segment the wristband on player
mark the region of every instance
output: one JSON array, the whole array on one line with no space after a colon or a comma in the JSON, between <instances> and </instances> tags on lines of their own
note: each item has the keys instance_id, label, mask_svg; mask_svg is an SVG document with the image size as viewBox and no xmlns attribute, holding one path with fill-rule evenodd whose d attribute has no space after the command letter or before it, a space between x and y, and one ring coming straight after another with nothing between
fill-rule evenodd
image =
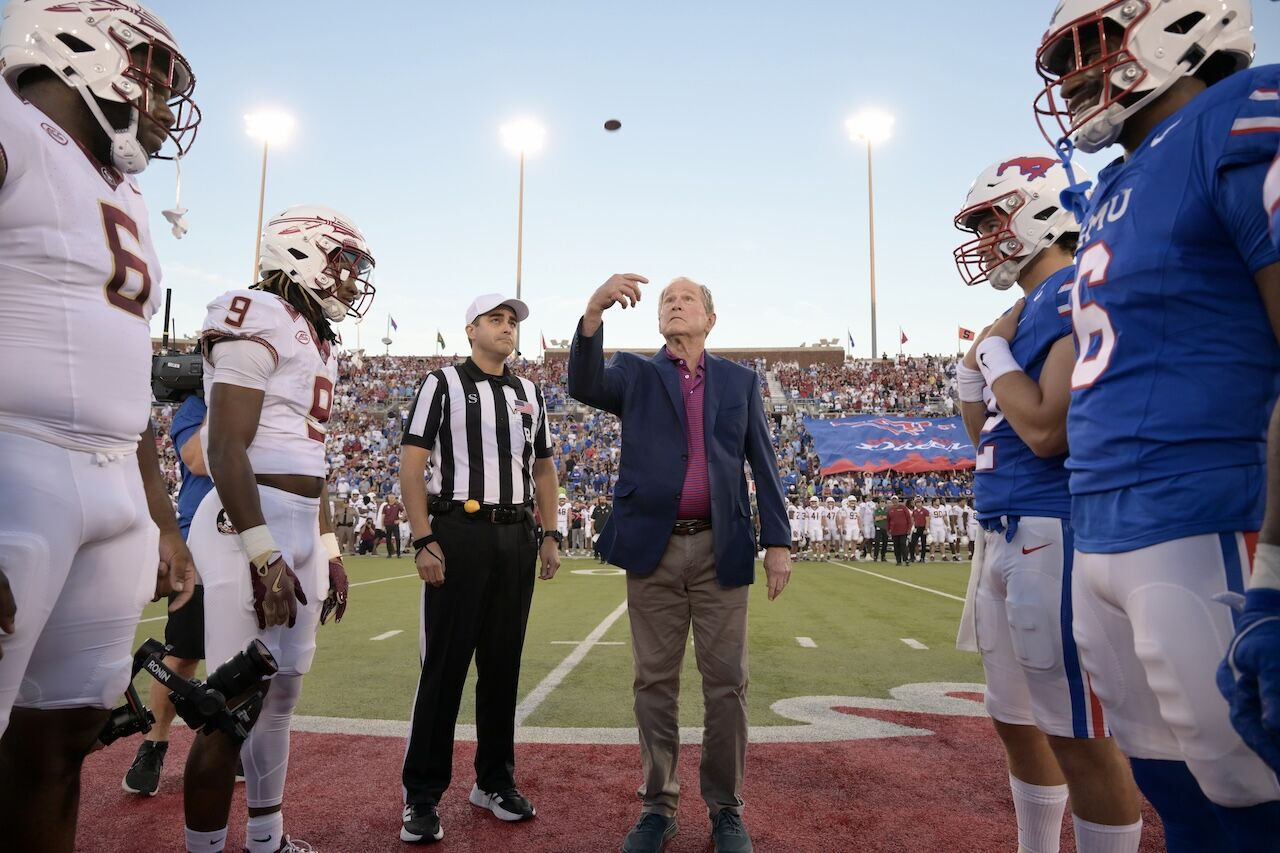
<instances>
[{"instance_id":1,"label":"wristband on player","mask_svg":"<svg viewBox=\"0 0 1280 853\"><path fill-rule=\"evenodd\" d=\"M983 403L983 389L986 385L986 380L981 371L976 369L971 369L962 364L958 364L956 375L959 399L963 402L970 403Z\"/></svg>"},{"instance_id":2,"label":"wristband on player","mask_svg":"<svg viewBox=\"0 0 1280 853\"><path fill-rule=\"evenodd\" d=\"M1255 551L1250 589L1268 588L1280 590L1280 545L1264 543L1258 543Z\"/></svg>"},{"instance_id":3,"label":"wristband on player","mask_svg":"<svg viewBox=\"0 0 1280 853\"><path fill-rule=\"evenodd\" d=\"M264 524L241 532L239 535L242 546L250 557L250 561L260 570L269 565L273 554L281 553L268 527Z\"/></svg>"},{"instance_id":4,"label":"wristband on player","mask_svg":"<svg viewBox=\"0 0 1280 853\"><path fill-rule=\"evenodd\" d=\"M977 358L987 385L992 387L999 378L1008 373L1022 370L1012 355L1008 341L1001 337L989 336L980 343L977 349Z\"/></svg>"},{"instance_id":5,"label":"wristband on player","mask_svg":"<svg viewBox=\"0 0 1280 853\"><path fill-rule=\"evenodd\" d=\"M429 534L412 541L412 546L416 552L425 548L430 544L438 541L436 534Z\"/></svg>"},{"instance_id":6,"label":"wristband on player","mask_svg":"<svg viewBox=\"0 0 1280 853\"><path fill-rule=\"evenodd\" d=\"M342 555L341 550L334 532L330 532L321 535L320 539L325 548L329 560L340 559Z\"/></svg>"}]
</instances>

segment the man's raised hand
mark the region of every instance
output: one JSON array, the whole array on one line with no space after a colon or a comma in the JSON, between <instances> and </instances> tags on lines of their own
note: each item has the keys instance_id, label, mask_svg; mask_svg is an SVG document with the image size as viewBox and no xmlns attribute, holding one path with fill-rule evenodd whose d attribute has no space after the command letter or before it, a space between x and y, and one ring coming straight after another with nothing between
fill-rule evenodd
<instances>
[{"instance_id":1,"label":"man's raised hand","mask_svg":"<svg viewBox=\"0 0 1280 853\"><path fill-rule=\"evenodd\" d=\"M638 274L614 274L592 294L589 300L584 316L584 333L590 336L598 329L603 311L619 303L624 309L635 306L641 299L640 284L648 284L648 278Z\"/></svg>"}]
</instances>

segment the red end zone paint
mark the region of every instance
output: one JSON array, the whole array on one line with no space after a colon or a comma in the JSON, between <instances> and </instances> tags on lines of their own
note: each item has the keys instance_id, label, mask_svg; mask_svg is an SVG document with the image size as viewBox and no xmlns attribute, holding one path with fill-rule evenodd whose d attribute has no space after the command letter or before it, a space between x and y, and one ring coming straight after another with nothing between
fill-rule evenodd
<instances>
[{"instance_id":1,"label":"red end zone paint","mask_svg":"<svg viewBox=\"0 0 1280 853\"><path fill-rule=\"evenodd\" d=\"M1016 832L1003 753L987 719L860 709L845 712L935 731L932 736L822 743L754 744L748 749L745 820L759 853L842 853L846 851L984 852L1016 849ZM516 777L540 815L525 824L506 824L466 803L473 777L474 743L457 743L453 783L440 808L446 839L425 849L453 853L592 853L615 850L638 815L639 754L636 746L518 744ZM404 742L397 738L294 733L285 808L286 831L328 853L404 853L415 848L398 841L401 800L399 773ZM192 734L176 732L158 795L150 799L124 793L119 786L139 741L129 738L85 761L77 850L91 853L182 850L181 771ZM698 791L698 746L682 748L680 830L668 853L709 853L709 824ZM233 806L227 851L241 850L246 812L241 784ZM1157 817L1147 809L1142 852L1165 848ZM1064 822L1062 851L1075 851L1069 815Z\"/></svg>"}]
</instances>

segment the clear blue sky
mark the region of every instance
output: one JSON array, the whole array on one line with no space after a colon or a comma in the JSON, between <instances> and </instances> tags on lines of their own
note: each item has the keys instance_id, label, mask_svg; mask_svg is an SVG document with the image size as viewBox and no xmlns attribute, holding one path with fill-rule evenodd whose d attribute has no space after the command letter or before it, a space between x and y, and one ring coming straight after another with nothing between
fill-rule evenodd
<instances>
[{"instance_id":1,"label":"clear blue sky","mask_svg":"<svg viewBox=\"0 0 1280 853\"><path fill-rule=\"evenodd\" d=\"M655 282L638 311L610 311L605 334L610 345L651 346L656 342L656 287L680 274L711 286L720 316L710 346L790 346L853 332L861 356L870 352L865 148L846 139L843 119L865 105L887 108L898 118L893 138L875 151L879 348L896 351L898 325L908 333L907 353L955 351L957 323L978 330L1012 301L1011 295L962 285L950 257L959 237L951 223L975 174L998 157L1047 150L1030 108L1039 84L1033 58L1054 3L1023 0L880 2L471 2L151 0L176 34L197 75L197 99L206 116L182 176L192 233L175 242L158 214L173 197L172 165L154 163L142 177L180 335L198 329L209 297L249 282L261 151L244 133L243 114L266 105L291 111L299 124L292 142L271 154L266 193L267 213L303 201L337 207L358 221L376 253L378 297L360 332L361 345L379 353L388 313L400 324L391 353L431 354L438 327L451 350L464 349L463 309L479 292L514 292L517 163L499 139L498 126L515 115L535 115L548 129L547 147L527 163L523 294L533 312L523 331L525 355L538 356L537 337L569 338L589 294L613 272L642 272ZM1259 63L1280 61L1280 3L1254 0ZM358 331L349 322L342 329L346 345L354 347ZM617 134L600 128L609 117L624 122Z\"/></svg>"}]
</instances>

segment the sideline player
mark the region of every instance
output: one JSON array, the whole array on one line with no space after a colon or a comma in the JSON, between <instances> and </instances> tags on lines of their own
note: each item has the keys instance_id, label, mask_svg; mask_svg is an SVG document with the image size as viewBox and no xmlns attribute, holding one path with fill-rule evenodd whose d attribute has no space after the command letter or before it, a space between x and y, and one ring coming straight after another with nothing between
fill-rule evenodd
<instances>
[{"instance_id":1,"label":"sideline player","mask_svg":"<svg viewBox=\"0 0 1280 853\"><path fill-rule=\"evenodd\" d=\"M374 294L370 280L375 262L361 233L350 219L328 208L307 205L289 208L269 221L262 237L261 280L254 289L230 291L210 302L202 333L208 418L201 435L215 489L202 502L192 522L190 541L205 583L207 658L212 664L232 657L256 637L267 645L280 669L263 687L264 699L258 719L243 746L223 732L197 735L188 758L185 779L186 849L220 852L225 844L237 752L242 758L249 816L245 836L248 853L307 850L284 833L282 805L288 761L290 720L315 653L317 627L332 606L336 621L344 615L348 582L327 508L325 440L337 375L335 322L364 315Z\"/></svg>"},{"instance_id":2,"label":"sideline player","mask_svg":"<svg viewBox=\"0 0 1280 853\"><path fill-rule=\"evenodd\" d=\"M798 505L798 501L794 500L788 504L788 516L791 538L791 555L793 561L798 560L800 548L804 537L804 509Z\"/></svg>"},{"instance_id":3,"label":"sideline player","mask_svg":"<svg viewBox=\"0 0 1280 853\"><path fill-rule=\"evenodd\" d=\"M10 2L0 25L0 313L0 457L5 460L0 485L0 815L6 849L69 852L74 845L81 765L128 680L135 632L144 604L155 594L182 589L171 609L185 605L194 587L190 555L179 531L159 464L149 416L151 347L149 321L158 306L161 275L136 174L154 158L179 158L190 145L200 116L191 99L195 81L172 36L157 17L141 6L119 3L89 14L76 3Z\"/></svg>"},{"instance_id":4,"label":"sideline player","mask_svg":"<svg viewBox=\"0 0 1280 853\"><path fill-rule=\"evenodd\" d=\"M986 706L1006 751L1021 848L1045 852L1058 850L1062 814L1070 791L1077 849L1084 853L1138 851L1142 827L1139 796L1125 759L1108 735L1101 711L1090 692L1071 630L1073 543L1066 457L1066 414L1074 355L1069 298L1079 226L1058 197L1069 181L1062 164L1051 157L1022 155L995 162L977 177L954 224L974 237L955 251L957 266L968 285L988 282L1001 292L1016 283L1024 294L1010 310L984 331L957 369L963 420L977 452L974 489L980 523L986 531L981 563L974 563L973 622L961 627L974 630L986 677ZM958 542L966 511L959 502L944 505L952 541Z\"/></svg>"},{"instance_id":5,"label":"sideline player","mask_svg":"<svg viewBox=\"0 0 1280 853\"><path fill-rule=\"evenodd\" d=\"M1170 851L1217 849L1228 837L1239 850L1274 850L1280 818L1280 781L1234 731L1214 676L1233 633L1232 612L1213 599L1224 591L1242 592L1263 510L1267 418L1276 398L1280 346L1280 254L1268 239L1266 217L1258 202L1280 131L1280 65L1248 69L1255 49L1247 0L1170 0L1157 4L1073 0L1057 5L1036 61L1046 84L1035 106L1043 130L1063 150L1099 151L1118 142L1125 154L1103 170L1084 214L1071 307L1077 348L1068 425L1076 550L1074 593L1075 632L1083 662L1120 746L1131 757L1137 782L1164 819Z\"/></svg>"}]
</instances>

